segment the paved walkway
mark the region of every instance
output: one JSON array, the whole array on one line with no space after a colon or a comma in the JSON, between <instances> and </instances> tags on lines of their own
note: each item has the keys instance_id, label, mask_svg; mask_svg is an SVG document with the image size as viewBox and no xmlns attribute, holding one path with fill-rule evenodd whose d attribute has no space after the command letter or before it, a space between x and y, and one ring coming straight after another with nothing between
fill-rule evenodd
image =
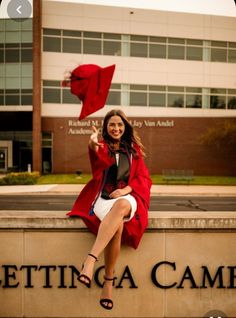
<instances>
[{"instance_id":1,"label":"paved walkway","mask_svg":"<svg viewBox=\"0 0 236 318\"><path fill-rule=\"evenodd\" d=\"M175 195L180 196L184 195L195 196L236 196L236 186L208 186L186 185L153 185L151 189L151 194L154 195L172 196ZM53 184L49 185L31 185L9 186L0 186L0 195L9 194L34 193L55 194L78 194L82 189L85 185L77 184Z\"/></svg>"}]
</instances>

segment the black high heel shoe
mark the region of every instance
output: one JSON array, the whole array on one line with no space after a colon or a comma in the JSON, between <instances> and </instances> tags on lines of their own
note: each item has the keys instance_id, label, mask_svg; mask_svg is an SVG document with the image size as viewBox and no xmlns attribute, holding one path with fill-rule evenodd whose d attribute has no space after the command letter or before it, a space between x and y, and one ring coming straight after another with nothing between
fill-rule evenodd
<instances>
[{"instance_id":1,"label":"black high heel shoe","mask_svg":"<svg viewBox=\"0 0 236 318\"><path fill-rule=\"evenodd\" d=\"M80 274L78 278L78 281L83 284L87 287L90 288L91 286L91 278L89 277L85 274ZM90 253L87 255L90 256L94 258L96 262L97 261L98 261L97 257L94 255ZM82 271L84 267L84 263L82 266Z\"/></svg>"},{"instance_id":2,"label":"black high heel shoe","mask_svg":"<svg viewBox=\"0 0 236 318\"><path fill-rule=\"evenodd\" d=\"M100 299L100 304L103 308L107 310L111 310L113 307L113 303L112 299L108 298L104 298ZM116 285L115 284L115 279L116 281L117 277L109 278L105 276L104 275L104 280L105 280L103 284L103 287L107 280L108 281L112 281L112 286Z\"/></svg>"}]
</instances>

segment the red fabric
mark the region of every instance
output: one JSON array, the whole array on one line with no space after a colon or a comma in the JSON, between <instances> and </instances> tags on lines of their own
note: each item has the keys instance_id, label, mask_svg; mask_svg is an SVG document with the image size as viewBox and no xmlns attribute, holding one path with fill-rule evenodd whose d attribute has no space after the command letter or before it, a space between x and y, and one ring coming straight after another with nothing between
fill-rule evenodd
<instances>
[{"instance_id":1,"label":"red fabric","mask_svg":"<svg viewBox=\"0 0 236 318\"><path fill-rule=\"evenodd\" d=\"M130 246L136 249L138 246L148 222L148 213L150 198L150 194L151 180L147 169L138 147L136 148L139 154L139 158L132 157L132 161L130 175L128 183L132 189L132 194L137 202L137 210L134 217L129 222L125 222L122 239L122 243ZM97 153L91 150L89 152L93 177L83 189L76 200L72 209L73 210L66 215L81 217L92 233L97 234L100 222L100 221L95 214L91 215L89 212L93 202L101 188L103 176L103 171L115 162L108 154L108 147L104 142L104 147L100 147Z\"/></svg>"},{"instance_id":2,"label":"red fabric","mask_svg":"<svg viewBox=\"0 0 236 318\"><path fill-rule=\"evenodd\" d=\"M100 109L104 107L108 94L115 68L115 64L104 68L94 64L84 64L79 66L72 71L70 81L63 81L63 86L70 86L72 94L76 95L82 102L82 108L79 117L80 121L81 120Z\"/></svg>"}]
</instances>

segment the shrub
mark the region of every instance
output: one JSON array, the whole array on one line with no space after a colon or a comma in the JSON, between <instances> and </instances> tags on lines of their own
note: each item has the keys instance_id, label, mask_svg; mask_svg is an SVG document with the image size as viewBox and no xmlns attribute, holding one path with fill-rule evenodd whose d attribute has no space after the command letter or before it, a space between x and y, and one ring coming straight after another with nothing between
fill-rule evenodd
<instances>
[{"instance_id":1,"label":"shrub","mask_svg":"<svg viewBox=\"0 0 236 318\"><path fill-rule=\"evenodd\" d=\"M18 173L9 173L4 177L0 179L0 185L29 185L36 184L39 177L40 176L38 172L34 172L30 173L26 172L20 172Z\"/></svg>"},{"instance_id":2,"label":"shrub","mask_svg":"<svg viewBox=\"0 0 236 318\"><path fill-rule=\"evenodd\" d=\"M218 126L210 127L207 130L204 134L200 136L200 142L205 145L210 146L208 145L212 145L219 149L225 148L226 147L230 147L230 149L235 149L236 145L236 123L231 121L225 120L223 124Z\"/></svg>"}]
</instances>

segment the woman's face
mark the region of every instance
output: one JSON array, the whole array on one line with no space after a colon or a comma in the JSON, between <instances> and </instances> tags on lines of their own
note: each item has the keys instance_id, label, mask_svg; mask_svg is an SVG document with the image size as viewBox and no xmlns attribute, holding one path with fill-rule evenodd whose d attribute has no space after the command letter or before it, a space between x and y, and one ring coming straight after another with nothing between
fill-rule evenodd
<instances>
[{"instance_id":1,"label":"woman's face","mask_svg":"<svg viewBox=\"0 0 236 318\"><path fill-rule=\"evenodd\" d=\"M117 141L120 140L125 131L125 125L120 116L115 115L109 118L107 125L107 131L109 136L113 139Z\"/></svg>"}]
</instances>

